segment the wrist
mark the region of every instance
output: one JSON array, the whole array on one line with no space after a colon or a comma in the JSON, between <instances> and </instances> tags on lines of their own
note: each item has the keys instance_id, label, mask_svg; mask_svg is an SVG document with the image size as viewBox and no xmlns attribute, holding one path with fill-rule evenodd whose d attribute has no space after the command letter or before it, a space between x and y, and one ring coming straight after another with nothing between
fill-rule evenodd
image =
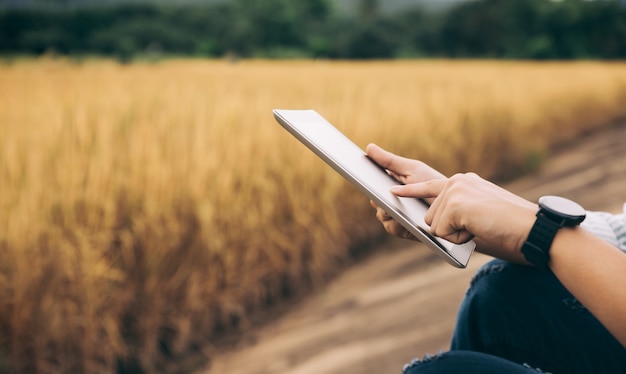
<instances>
[{"instance_id":1,"label":"wrist","mask_svg":"<svg viewBox=\"0 0 626 374\"><path fill-rule=\"evenodd\" d=\"M527 202L524 204L517 204L514 210L508 209L508 217L512 218L506 222L500 220L488 231L492 235L477 236L473 239L476 243L476 251L489 256L515 263L529 265L521 251L521 250L535 221L535 217L538 207L535 203Z\"/></svg>"},{"instance_id":2,"label":"wrist","mask_svg":"<svg viewBox=\"0 0 626 374\"><path fill-rule=\"evenodd\" d=\"M520 219L519 230L519 236L517 236L517 240L514 247L516 253L517 253L523 258L525 257L522 253L522 248L526 242L536 220L536 214L539 208L538 204L533 204L526 209L523 215Z\"/></svg>"}]
</instances>

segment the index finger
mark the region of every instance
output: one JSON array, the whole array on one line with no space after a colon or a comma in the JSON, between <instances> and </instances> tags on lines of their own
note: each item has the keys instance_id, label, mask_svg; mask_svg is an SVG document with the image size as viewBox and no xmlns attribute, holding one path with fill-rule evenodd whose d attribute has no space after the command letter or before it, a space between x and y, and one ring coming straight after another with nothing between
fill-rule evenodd
<instances>
[{"instance_id":1,"label":"index finger","mask_svg":"<svg viewBox=\"0 0 626 374\"><path fill-rule=\"evenodd\" d=\"M437 198L445 186L447 180L438 179L434 179L429 181L417 183L402 185L395 186L391 188L391 191L394 195L402 197L411 197L423 199L432 198Z\"/></svg>"}]
</instances>

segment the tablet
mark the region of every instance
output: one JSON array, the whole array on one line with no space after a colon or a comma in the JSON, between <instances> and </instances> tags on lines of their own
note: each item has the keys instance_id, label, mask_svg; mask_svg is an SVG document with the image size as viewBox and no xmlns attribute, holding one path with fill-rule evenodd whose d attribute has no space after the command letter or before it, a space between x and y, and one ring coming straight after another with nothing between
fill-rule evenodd
<instances>
[{"instance_id":1,"label":"tablet","mask_svg":"<svg viewBox=\"0 0 626 374\"><path fill-rule=\"evenodd\" d=\"M428 205L421 199L398 197L389 192L392 186L401 184L368 157L366 153L324 118L314 110L290 110L274 109L273 114L278 123L352 184L356 187L422 242L453 266L460 268L465 268L475 247L473 240L463 244L456 244L433 236L424 220Z\"/></svg>"}]
</instances>

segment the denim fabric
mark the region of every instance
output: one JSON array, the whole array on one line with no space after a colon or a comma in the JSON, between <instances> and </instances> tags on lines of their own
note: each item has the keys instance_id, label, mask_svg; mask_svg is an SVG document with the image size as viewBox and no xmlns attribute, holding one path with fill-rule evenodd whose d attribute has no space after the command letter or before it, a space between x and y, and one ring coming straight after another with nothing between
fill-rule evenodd
<instances>
[{"instance_id":1,"label":"denim fabric","mask_svg":"<svg viewBox=\"0 0 626 374\"><path fill-rule=\"evenodd\" d=\"M466 350L486 353L519 363L525 363L551 373L626 373L626 350L561 284L551 272L494 259L478 271L460 308L456 327L451 346L451 350Z\"/></svg>"},{"instance_id":2,"label":"denim fabric","mask_svg":"<svg viewBox=\"0 0 626 374\"><path fill-rule=\"evenodd\" d=\"M504 373L509 374L537 374L542 372L527 365L522 365L497 357L478 352L464 351L452 351L435 355L429 355L420 360L416 360L404 366L403 374L427 374L434 373L441 374L478 373L485 374L496 373L500 374Z\"/></svg>"},{"instance_id":3,"label":"denim fabric","mask_svg":"<svg viewBox=\"0 0 626 374\"><path fill-rule=\"evenodd\" d=\"M438 372L489 373L493 372L520 373L537 373L537 370L556 374L565 373L626 373L626 349L565 289L551 272L494 259L479 270L472 281L460 308L450 352L427 357L423 360L416 360L405 368L407 374Z\"/></svg>"}]
</instances>

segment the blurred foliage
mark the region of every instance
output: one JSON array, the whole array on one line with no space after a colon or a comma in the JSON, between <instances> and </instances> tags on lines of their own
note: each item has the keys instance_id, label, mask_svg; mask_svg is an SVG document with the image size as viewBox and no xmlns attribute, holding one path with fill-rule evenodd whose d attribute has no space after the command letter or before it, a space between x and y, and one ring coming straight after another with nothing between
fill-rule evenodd
<instances>
[{"instance_id":1,"label":"blurred foliage","mask_svg":"<svg viewBox=\"0 0 626 374\"><path fill-rule=\"evenodd\" d=\"M429 13L420 8L393 13L383 12L378 0L360 0L354 14L338 14L330 0L291 1L287 0L233 0L217 3L176 5L140 3L78 7L72 6L49 8L7 8L0 11L0 54L41 54L47 52L76 55L114 55L124 61L139 55L190 55L214 57L311 57L357 59L428 56L437 57L548 59L573 59L584 58L617 59L626 58L626 7L618 1L483 0L466 2L440 14Z\"/></svg>"}]
</instances>

